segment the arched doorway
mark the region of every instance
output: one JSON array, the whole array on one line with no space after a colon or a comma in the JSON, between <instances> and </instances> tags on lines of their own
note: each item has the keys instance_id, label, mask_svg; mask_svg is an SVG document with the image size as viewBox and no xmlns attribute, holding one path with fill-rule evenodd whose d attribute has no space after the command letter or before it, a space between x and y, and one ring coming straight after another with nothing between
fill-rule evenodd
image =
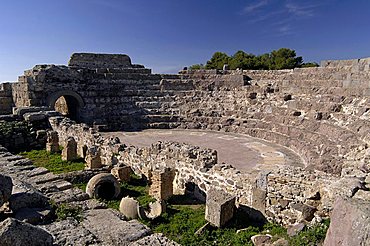
<instances>
[{"instance_id":1,"label":"arched doorway","mask_svg":"<svg viewBox=\"0 0 370 246\"><path fill-rule=\"evenodd\" d=\"M81 110L84 106L84 103L82 98L80 95L73 91L63 90L65 91L62 91L56 92L48 96L47 101L48 105L56 111L69 118L76 121L80 121L81 117Z\"/></svg>"}]
</instances>

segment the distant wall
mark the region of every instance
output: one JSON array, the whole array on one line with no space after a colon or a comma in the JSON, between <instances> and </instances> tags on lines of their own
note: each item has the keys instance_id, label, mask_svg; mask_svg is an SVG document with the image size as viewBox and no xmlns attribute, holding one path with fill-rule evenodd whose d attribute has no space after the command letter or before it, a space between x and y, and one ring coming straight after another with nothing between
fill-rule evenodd
<instances>
[{"instance_id":1,"label":"distant wall","mask_svg":"<svg viewBox=\"0 0 370 246\"><path fill-rule=\"evenodd\" d=\"M69 61L68 66L75 67L73 66L84 68L90 68L94 69L99 68L119 68L132 67L131 60L129 56L121 54L102 54L82 53L73 53Z\"/></svg>"},{"instance_id":2,"label":"distant wall","mask_svg":"<svg viewBox=\"0 0 370 246\"><path fill-rule=\"evenodd\" d=\"M5 114L11 114L12 112L12 108L14 105L12 95L12 88L11 83L0 83L0 115Z\"/></svg>"}]
</instances>

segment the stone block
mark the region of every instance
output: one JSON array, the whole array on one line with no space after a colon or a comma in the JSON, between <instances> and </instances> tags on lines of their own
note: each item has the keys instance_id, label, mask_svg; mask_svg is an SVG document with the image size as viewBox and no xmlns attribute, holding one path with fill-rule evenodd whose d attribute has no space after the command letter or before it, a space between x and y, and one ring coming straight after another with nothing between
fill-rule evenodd
<instances>
[{"instance_id":1,"label":"stone block","mask_svg":"<svg viewBox=\"0 0 370 246\"><path fill-rule=\"evenodd\" d=\"M13 191L13 193L9 200L9 205L13 212L17 212L19 210L23 208L42 208L48 206L49 202L49 199L44 195L31 186L25 183L21 182L15 184Z\"/></svg>"},{"instance_id":2,"label":"stone block","mask_svg":"<svg viewBox=\"0 0 370 246\"><path fill-rule=\"evenodd\" d=\"M166 200L172 196L173 194L173 182L175 175L175 171L169 168L164 168L166 169L159 169L152 171L150 179L151 184L149 190L149 195L157 199L158 200Z\"/></svg>"},{"instance_id":3,"label":"stone block","mask_svg":"<svg viewBox=\"0 0 370 246\"><path fill-rule=\"evenodd\" d=\"M102 167L102 163L99 148L96 146L92 146L87 149L86 154L85 160L86 162L86 169L95 169L100 168Z\"/></svg>"},{"instance_id":4,"label":"stone block","mask_svg":"<svg viewBox=\"0 0 370 246\"><path fill-rule=\"evenodd\" d=\"M68 138L62 152L62 159L66 161L72 161L78 159L77 152L77 144L74 138L72 137L68 137Z\"/></svg>"},{"instance_id":5,"label":"stone block","mask_svg":"<svg viewBox=\"0 0 370 246\"><path fill-rule=\"evenodd\" d=\"M136 220L124 221L120 216L118 212L110 209L100 209L96 210L89 210L84 213L84 220L80 223L97 237L104 245L129 245L130 242L136 241L150 234L151 234L151 230L146 226L140 223Z\"/></svg>"},{"instance_id":6,"label":"stone block","mask_svg":"<svg viewBox=\"0 0 370 246\"><path fill-rule=\"evenodd\" d=\"M11 195L13 186L12 179L8 176L7 176L0 174L0 207L6 202L8 201Z\"/></svg>"},{"instance_id":7,"label":"stone block","mask_svg":"<svg viewBox=\"0 0 370 246\"><path fill-rule=\"evenodd\" d=\"M111 173L118 181L122 182L126 182L130 181L130 179L132 171L130 167L128 166L125 166L121 167L116 167L112 168Z\"/></svg>"},{"instance_id":8,"label":"stone block","mask_svg":"<svg viewBox=\"0 0 370 246\"><path fill-rule=\"evenodd\" d=\"M121 54L103 54L83 53L74 53L71 57L68 64L69 66L73 66L86 68L95 69L100 68L98 69L113 68L127 68L132 67L131 60L129 56Z\"/></svg>"},{"instance_id":9,"label":"stone block","mask_svg":"<svg viewBox=\"0 0 370 246\"><path fill-rule=\"evenodd\" d=\"M58 133L55 131L48 131L47 134L47 138L46 149L48 152L55 153L59 152L59 140Z\"/></svg>"},{"instance_id":10,"label":"stone block","mask_svg":"<svg viewBox=\"0 0 370 246\"><path fill-rule=\"evenodd\" d=\"M2 246L26 245L29 246L49 246L53 245L53 238L51 234L44 230L38 227L20 221L12 218L9 218L0 223L0 242Z\"/></svg>"},{"instance_id":11,"label":"stone block","mask_svg":"<svg viewBox=\"0 0 370 246\"><path fill-rule=\"evenodd\" d=\"M340 198L334 203L334 208L330 217L331 220L329 229L328 229L324 243L324 246L329 246L370 245L370 202L359 199L344 198Z\"/></svg>"},{"instance_id":12,"label":"stone block","mask_svg":"<svg viewBox=\"0 0 370 246\"><path fill-rule=\"evenodd\" d=\"M211 188L207 193L205 219L215 226L220 227L224 226L233 218L235 210L235 202L236 198L222 190L214 189L216 188Z\"/></svg>"}]
</instances>

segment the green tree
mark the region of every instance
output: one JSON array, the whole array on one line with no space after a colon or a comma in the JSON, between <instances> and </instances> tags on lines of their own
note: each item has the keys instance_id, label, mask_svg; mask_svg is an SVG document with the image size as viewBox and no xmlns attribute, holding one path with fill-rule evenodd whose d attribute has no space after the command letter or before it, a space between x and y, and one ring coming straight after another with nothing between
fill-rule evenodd
<instances>
[{"instance_id":1,"label":"green tree","mask_svg":"<svg viewBox=\"0 0 370 246\"><path fill-rule=\"evenodd\" d=\"M235 69L239 68L244 69L254 69L255 67L255 55L247 53L243 51L239 50L231 57L229 63L230 69Z\"/></svg>"},{"instance_id":2,"label":"green tree","mask_svg":"<svg viewBox=\"0 0 370 246\"><path fill-rule=\"evenodd\" d=\"M267 53L256 57L255 58L255 69L258 70L265 70L272 69L271 66L271 59L270 54Z\"/></svg>"},{"instance_id":3,"label":"green tree","mask_svg":"<svg viewBox=\"0 0 370 246\"><path fill-rule=\"evenodd\" d=\"M225 53L221 52L215 52L212 57L209 61L207 61L205 68L208 69L222 69L224 64L229 64L230 57Z\"/></svg>"},{"instance_id":4,"label":"green tree","mask_svg":"<svg viewBox=\"0 0 370 246\"><path fill-rule=\"evenodd\" d=\"M273 50L271 53L267 53L257 56L253 54L247 53L241 50L237 51L233 56L229 57L226 53L220 52L215 52L209 61L207 61L206 65L201 64L197 64L190 66L190 69L222 69L224 64L229 64L230 69L235 69L240 68L246 70L250 69L261 70L291 69L299 67L316 67L319 65L315 62L303 63L302 57L297 57L295 51L287 48L282 48L277 50Z\"/></svg>"},{"instance_id":5,"label":"green tree","mask_svg":"<svg viewBox=\"0 0 370 246\"><path fill-rule=\"evenodd\" d=\"M296 67L300 67L303 61L302 57L296 57L296 52L293 50L286 48L280 48L282 49L272 51L270 57L271 60L270 69L292 69Z\"/></svg>"}]
</instances>

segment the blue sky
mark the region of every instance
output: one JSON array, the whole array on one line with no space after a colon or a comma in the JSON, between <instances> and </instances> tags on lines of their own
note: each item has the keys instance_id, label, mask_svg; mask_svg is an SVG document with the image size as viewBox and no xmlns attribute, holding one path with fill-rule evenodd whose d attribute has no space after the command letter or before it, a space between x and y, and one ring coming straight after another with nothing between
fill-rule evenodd
<instances>
[{"instance_id":1,"label":"blue sky","mask_svg":"<svg viewBox=\"0 0 370 246\"><path fill-rule=\"evenodd\" d=\"M175 73L183 67L196 63L204 63L216 51L222 51L231 55L240 49L255 54L262 54L283 47L295 49L298 55L303 57L305 61L319 61L325 59L344 59L366 57L370 57L370 0L364 0L250 0L164 0L158 1L148 0L0 0L0 81L15 81L24 70L32 67L36 64L50 63L55 64L66 64L72 52L122 53L130 55L134 63L143 64L157 73Z\"/></svg>"}]
</instances>

